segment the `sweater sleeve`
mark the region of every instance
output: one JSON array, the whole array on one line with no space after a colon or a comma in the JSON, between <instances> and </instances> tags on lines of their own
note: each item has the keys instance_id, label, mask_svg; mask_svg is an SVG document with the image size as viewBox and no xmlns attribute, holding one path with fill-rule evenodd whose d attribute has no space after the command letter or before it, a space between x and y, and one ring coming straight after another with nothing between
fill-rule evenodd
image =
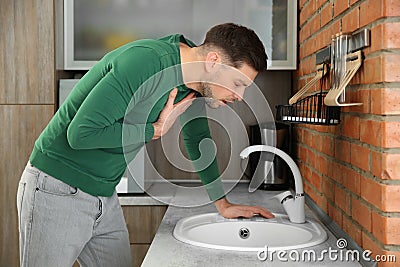
<instances>
[{"instance_id":1,"label":"sweater sleeve","mask_svg":"<svg viewBox=\"0 0 400 267\"><path fill-rule=\"evenodd\" d=\"M96 83L90 91L67 128L67 138L70 146L74 149L112 148L121 147L127 145L145 143L151 140L154 134L154 129L151 123L146 123L146 118L141 118L134 120L142 122L132 124L124 123L124 119L128 106L131 107L137 102L145 97L144 91L149 88L138 90L145 81L160 68L160 64L153 52L146 49L142 49L134 53L127 51L118 56L110 65L110 69ZM147 83L147 87L151 87L151 83ZM148 62L144 66L143 62Z\"/></svg>"},{"instance_id":2,"label":"sweater sleeve","mask_svg":"<svg viewBox=\"0 0 400 267\"><path fill-rule=\"evenodd\" d=\"M210 199L215 201L225 196L221 181L217 164L216 155L214 146L209 129L204 102L203 100L195 100L187 111L181 115L180 120L182 127L182 135L186 150L202 182L206 189Z\"/></svg>"}]
</instances>

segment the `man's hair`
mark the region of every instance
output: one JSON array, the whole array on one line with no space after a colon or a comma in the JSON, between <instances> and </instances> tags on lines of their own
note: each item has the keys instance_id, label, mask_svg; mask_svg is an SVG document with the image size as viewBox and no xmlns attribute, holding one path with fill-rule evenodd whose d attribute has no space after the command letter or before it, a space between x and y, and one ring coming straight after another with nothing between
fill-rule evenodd
<instances>
[{"instance_id":1,"label":"man's hair","mask_svg":"<svg viewBox=\"0 0 400 267\"><path fill-rule=\"evenodd\" d=\"M267 56L263 45L256 33L252 30L243 26L232 23L226 23L212 27L207 33L203 44L201 45L206 49L210 47L216 47L222 49L222 50L228 58L233 67L237 68L241 67L243 63L245 63L252 67L257 71L264 71L267 67Z\"/></svg>"}]
</instances>

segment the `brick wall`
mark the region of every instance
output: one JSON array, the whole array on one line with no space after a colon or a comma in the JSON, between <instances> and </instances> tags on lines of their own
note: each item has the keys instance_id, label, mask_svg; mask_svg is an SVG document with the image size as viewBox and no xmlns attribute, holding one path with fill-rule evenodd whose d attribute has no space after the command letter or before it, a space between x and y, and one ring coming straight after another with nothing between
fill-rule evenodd
<instances>
[{"instance_id":1,"label":"brick wall","mask_svg":"<svg viewBox=\"0 0 400 267\"><path fill-rule=\"evenodd\" d=\"M362 102L363 106L342 108L342 124L335 126L315 126L302 124L295 127L297 161L304 179L305 190L318 205L362 247L373 251L374 255L391 254L396 255L398 263L383 263L382 266L399 266L400 262L400 0L298 0L299 18L299 63L294 82L296 90L300 88L315 75L315 53L330 44L331 35L341 32L352 32L366 28L371 30L371 46L363 50L365 58L362 66L347 88L346 99L350 102Z\"/></svg>"}]
</instances>

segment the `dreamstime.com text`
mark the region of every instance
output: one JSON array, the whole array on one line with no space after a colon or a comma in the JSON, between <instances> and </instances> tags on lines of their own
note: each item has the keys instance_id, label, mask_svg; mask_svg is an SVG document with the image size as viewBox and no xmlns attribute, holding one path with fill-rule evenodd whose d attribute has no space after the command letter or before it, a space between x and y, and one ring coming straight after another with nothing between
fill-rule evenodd
<instances>
[{"instance_id":1,"label":"dreamstime.com text","mask_svg":"<svg viewBox=\"0 0 400 267\"><path fill-rule=\"evenodd\" d=\"M278 260L284 262L290 261L301 262L321 262L327 260L335 262L339 261L342 262L349 262L354 261L358 262L362 260L369 262L370 261L383 262L396 262L396 255L376 255L372 258L372 251L368 250L361 252L357 250L352 250L346 249L347 245L347 240L343 238L338 239L336 244L338 249L330 247L317 252L317 251L310 249L305 249L300 251L296 250L281 250L269 251L266 245L263 250L258 251L257 256L260 261L264 261L268 260L271 261Z\"/></svg>"}]
</instances>

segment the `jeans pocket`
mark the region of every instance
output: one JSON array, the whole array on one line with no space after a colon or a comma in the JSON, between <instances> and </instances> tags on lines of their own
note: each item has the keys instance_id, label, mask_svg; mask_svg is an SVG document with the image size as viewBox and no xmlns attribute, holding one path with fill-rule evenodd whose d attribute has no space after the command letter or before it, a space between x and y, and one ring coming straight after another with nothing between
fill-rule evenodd
<instances>
[{"instance_id":1,"label":"jeans pocket","mask_svg":"<svg viewBox=\"0 0 400 267\"><path fill-rule=\"evenodd\" d=\"M37 189L42 192L44 192L50 194L61 196L73 196L77 194L79 190L75 187L69 185L53 177L43 173L42 172L41 176L43 175L42 179L40 179L42 182L38 184L38 185Z\"/></svg>"}]
</instances>

